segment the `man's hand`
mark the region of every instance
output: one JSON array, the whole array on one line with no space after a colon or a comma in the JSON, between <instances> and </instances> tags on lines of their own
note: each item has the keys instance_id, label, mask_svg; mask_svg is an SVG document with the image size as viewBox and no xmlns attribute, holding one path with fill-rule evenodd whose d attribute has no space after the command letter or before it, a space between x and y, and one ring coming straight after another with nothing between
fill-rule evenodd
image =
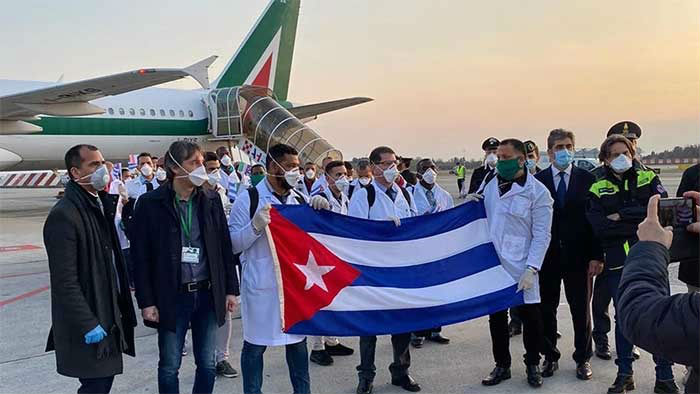
<instances>
[{"instance_id":1,"label":"man's hand","mask_svg":"<svg viewBox=\"0 0 700 394\"><path fill-rule=\"evenodd\" d=\"M588 275L590 277L594 277L601 274L604 268L604 262L597 260L592 260L589 262Z\"/></svg>"},{"instance_id":2,"label":"man's hand","mask_svg":"<svg viewBox=\"0 0 700 394\"><path fill-rule=\"evenodd\" d=\"M393 221L396 227L399 227L401 225L401 221L399 217L395 216L389 216L388 219L389 220Z\"/></svg>"},{"instance_id":3,"label":"man's hand","mask_svg":"<svg viewBox=\"0 0 700 394\"><path fill-rule=\"evenodd\" d=\"M236 296L232 295L226 295L226 310L231 313L235 311L237 307L238 304Z\"/></svg>"},{"instance_id":4,"label":"man's hand","mask_svg":"<svg viewBox=\"0 0 700 394\"><path fill-rule=\"evenodd\" d=\"M158 310L156 306L150 306L143 309L142 310L142 316L144 320L153 322L158 323L159 321L159 314Z\"/></svg>"},{"instance_id":5,"label":"man's hand","mask_svg":"<svg viewBox=\"0 0 700 394\"><path fill-rule=\"evenodd\" d=\"M637 235L640 241L651 241L660 243L668 249L671 245L673 238L673 232L671 227L662 228L658 219L658 205L660 197L659 195L654 195L649 200L647 210L647 215L643 222L638 225Z\"/></svg>"},{"instance_id":6,"label":"man's hand","mask_svg":"<svg viewBox=\"0 0 700 394\"><path fill-rule=\"evenodd\" d=\"M270 211L272 206L268 203L259 210L254 216L252 220L252 226L256 233L260 233L270 224L271 220Z\"/></svg>"},{"instance_id":7,"label":"man's hand","mask_svg":"<svg viewBox=\"0 0 700 394\"><path fill-rule=\"evenodd\" d=\"M310 204L314 210L319 210L323 209L328 210L330 209L330 205L328 200L320 195L316 195L311 198L310 203Z\"/></svg>"},{"instance_id":8,"label":"man's hand","mask_svg":"<svg viewBox=\"0 0 700 394\"><path fill-rule=\"evenodd\" d=\"M696 207L696 217L700 218L700 193L695 191L688 191L683 194L683 198L692 198ZM700 233L700 222L695 222L687 226L688 231L696 233Z\"/></svg>"},{"instance_id":9,"label":"man's hand","mask_svg":"<svg viewBox=\"0 0 700 394\"><path fill-rule=\"evenodd\" d=\"M477 202L482 199L484 198L483 195L476 193L470 193L472 194L467 194L464 198L466 203L467 202Z\"/></svg>"},{"instance_id":10,"label":"man's hand","mask_svg":"<svg viewBox=\"0 0 700 394\"><path fill-rule=\"evenodd\" d=\"M614 221L620 221L621 217L619 213L614 213L607 216L608 219Z\"/></svg>"}]
</instances>

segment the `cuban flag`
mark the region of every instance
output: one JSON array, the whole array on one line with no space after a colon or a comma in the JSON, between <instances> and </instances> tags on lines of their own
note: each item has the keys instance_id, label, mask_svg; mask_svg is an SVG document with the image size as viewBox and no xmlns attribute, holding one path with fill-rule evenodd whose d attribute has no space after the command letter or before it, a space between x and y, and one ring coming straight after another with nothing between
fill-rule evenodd
<instances>
[{"instance_id":1,"label":"cuban flag","mask_svg":"<svg viewBox=\"0 0 700 394\"><path fill-rule=\"evenodd\" d=\"M120 179L121 179L122 164L120 163L116 163L113 167L113 168L111 176L113 180Z\"/></svg>"},{"instance_id":2,"label":"cuban flag","mask_svg":"<svg viewBox=\"0 0 700 394\"><path fill-rule=\"evenodd\" d=\"M312 335L358 336L413 332L464 321L493 313L523 303L523 292L516 292L518 282L503 269L490 238L483 202L470 202L442 212L403 220L399 228L390 221L373 221L345 216L328 211L316 211L306 205L274 205L271 211L272 221L269 227L270 245L277 269L283 329L286 333Z\"/></svg>"},{"instance_id":3,"label":"cuban flag","mask_svg":"<svg viewBox=\"0 0 700 394\"><path fill-rule=\"evenodd\" d=\"M138 160L137 157L139 157L135 154L131 154L129 155L128 168L131 172L132 171L137 168L138 164Z\"/></svg>"}]
</instances>

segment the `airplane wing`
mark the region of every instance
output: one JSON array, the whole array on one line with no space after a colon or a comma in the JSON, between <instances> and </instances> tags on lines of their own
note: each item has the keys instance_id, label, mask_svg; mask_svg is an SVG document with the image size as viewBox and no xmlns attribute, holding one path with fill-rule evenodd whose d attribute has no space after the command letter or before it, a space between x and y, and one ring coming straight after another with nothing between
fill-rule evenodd
<instances>
[{"instance_id":1,"label":"airplane wing","mask_svg":"<svg viewBox=\"0 0 700 394\"><path fill-rule=\"evenodd\" d=\"M353 97L355 98L350 98L300 106L287 109L291 113L299 119L305 119L312 118L318 115L357 105L374 100L373 99L364 97Z\"/></svg>"},{"instance_id":2,"label":"airplane wing","mask_svg":"<svg viewBox=\"0 0 700 394\"><path fill-rule=\"evenodd\" d=\"M208 88L209 84L207 69L217 57L212 56L183 69L171 68L147 68L101 77L26 91L0 97L0 120L30 120L41 114L60 116L74 116L98 114L103 113L103 109L88 102L102 97L120 94L180 79L189 76L197 80L203 87Z\"/></svg>"}]
</instances>

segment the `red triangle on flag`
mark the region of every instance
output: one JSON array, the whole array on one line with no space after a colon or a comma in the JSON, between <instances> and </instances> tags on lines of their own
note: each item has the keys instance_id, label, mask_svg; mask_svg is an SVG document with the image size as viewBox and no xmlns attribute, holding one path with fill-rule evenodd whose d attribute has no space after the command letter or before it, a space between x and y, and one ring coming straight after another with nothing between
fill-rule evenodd
<instances>
[{"instance_id":1,"label":"red triangle on flag","mask_svg":"<svg viewBox=\"0 0 700 394\"><path fill-rule=\"evenodd\" d=\"M271 211L272 220L269 228L273 242L277 260L280 268L284 301L284 332L298 322L312 318L317 311L330 304L340 291L351 284L361 274L358 270L339 258L307 233L281 215L274 207Z\"/></svg>"},{"instance_id":2,"label":"red triangle on flag","mask_svg":"<svg viewBox=\"0 0 700 394\"><path fill-rule=\"evenodd\" d=\"M269 87L272 60L273 54L271 53L256 77L250 85L258 86Z\"/></svg>"}]
</instances>

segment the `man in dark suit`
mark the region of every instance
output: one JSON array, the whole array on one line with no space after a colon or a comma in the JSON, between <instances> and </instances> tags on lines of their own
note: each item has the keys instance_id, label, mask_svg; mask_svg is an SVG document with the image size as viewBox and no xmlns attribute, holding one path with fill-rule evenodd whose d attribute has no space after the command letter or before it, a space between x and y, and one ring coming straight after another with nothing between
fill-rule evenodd
<instances>
[{"instance_id":1,"label":"man in dark suit","mask_svg":"<svg viewBox=\"0 0 700 394\"><path fill-rule=\"evenodd\" d=\"M468 193L470 194L478 191L481 184L488 175L494 173L497 160L496 152L500 144L499 140L493 137L490 137L482 143L482 149L485 155L485 160L483 165L475 169L471 175Z\"/></svg>"},{"instance_id":2,"label":"man in dark suit","mask_svg":"<svg viewBox=\"0 0 700 394\"><path fill-rule=\"evenodd\" d=\"M587 192L595 181L595 177L587 171L573 166L575 136L571 131L556 129L550 132L547 142L549 159L552 165L534 176L547 187L555 201L552 228L552 238L540 274L541 306L546 339L556 346L557 338L557 310L560 300L561 282L564 282L565 293L571 312L574 331L574 351L573 358L576 363L576 376L582 380L589 380L592 375L590 360L592 353L591 322L589 305L590 299L590 290L589 265L594 266L596 270L602 267L602 257L585 214ZM543 367L543 377L552 376L558 368L558 360L546 358ZM551 356L559 358L559 352L555 352Z\"/></svg>"}]
</instances>

